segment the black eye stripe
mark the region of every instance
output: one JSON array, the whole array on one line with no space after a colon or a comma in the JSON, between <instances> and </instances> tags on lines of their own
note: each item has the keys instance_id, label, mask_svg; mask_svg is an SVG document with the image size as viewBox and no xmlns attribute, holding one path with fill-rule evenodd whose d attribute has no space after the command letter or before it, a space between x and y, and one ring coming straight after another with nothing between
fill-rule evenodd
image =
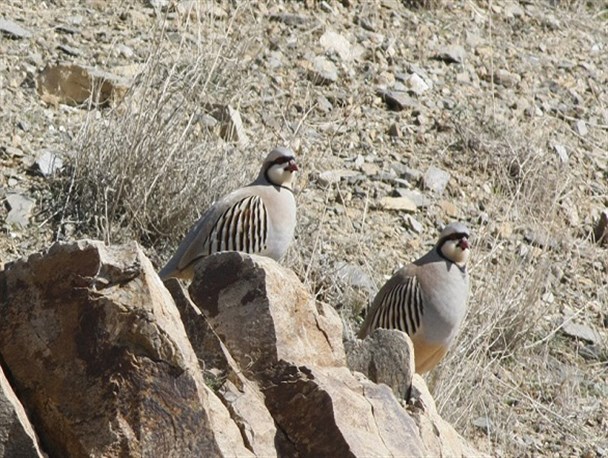
<instances>
[{"instance_id":1,"label":"black eye stripe","mask_svg":"<svg viewBox=\"0 0 608 458\"><path fill-rule=\"evenodd\" d=\"M293 156L283 156L276 159L271 163L274 164L281 164L286 163L295 159L294 158Z\"/></svg>"}]
</instances>

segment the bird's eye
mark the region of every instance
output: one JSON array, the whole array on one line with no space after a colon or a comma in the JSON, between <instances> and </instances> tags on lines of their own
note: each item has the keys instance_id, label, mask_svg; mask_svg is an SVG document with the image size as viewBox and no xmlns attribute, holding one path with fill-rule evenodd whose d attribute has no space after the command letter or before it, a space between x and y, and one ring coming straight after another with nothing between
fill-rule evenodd
<instances>
[{"instance_id":1,"label":"bird's eye","mask_svg":"<svg viewBox=\"0 0 608 458\"><path fill-rule=\"evenodd\" d=\"M294 158L290 156L283 156L278 158L273 161L274 164L281 164L286 163L292 160L294 160Z\"/></svg>"}]
</instances>

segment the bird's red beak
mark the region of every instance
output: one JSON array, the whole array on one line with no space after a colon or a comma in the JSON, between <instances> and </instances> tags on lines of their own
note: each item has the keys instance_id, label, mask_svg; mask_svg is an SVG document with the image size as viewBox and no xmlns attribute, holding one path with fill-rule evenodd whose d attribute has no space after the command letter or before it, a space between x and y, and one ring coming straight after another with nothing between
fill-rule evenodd
<instances>
[{"instance_id":1,"label":"bird's red beak","mask_svg":"<svg viewBox=\"0 0 608 458\"><path fill-rule=\"evenodd\" d=\"M286 168L284 169L291 172L295 172L299 170L299 169L295 161L289 161Z\"/></svg>"},{"instance_id":2,"label":"bird's red beak","mask_svg":"<svg viewBox=\"0 0 608 458\"><path fill-rule=\"evenodd\" d=\"M459 247L464 251L470 247L468 240L464 238L460 239L457 245Z\"/></svg>"}]
</instances>

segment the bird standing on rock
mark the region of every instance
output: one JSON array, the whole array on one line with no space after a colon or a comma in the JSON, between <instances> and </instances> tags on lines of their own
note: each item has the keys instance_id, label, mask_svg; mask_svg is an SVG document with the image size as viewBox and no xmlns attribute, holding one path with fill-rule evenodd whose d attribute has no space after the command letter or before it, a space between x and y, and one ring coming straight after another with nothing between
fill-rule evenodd
<instances>
[{"instance_id":1,"label":"bird standing on rock","mask_svg":"<svg viewBox=\"0 0 608 458\"><path fill-rule=\"evenodd\" d=\"M249 185L234 191L217 201L207 210L182 241L174 255L160 272L160 277L164 280L171 277L175 277L192 280L194 262L213 253L221 251L238 251L266 256L278 261L286 252L293 238L296 222L296 204L291 185L298 169L292 150L282 147L277 147L268 154L263 163L257 179Z\"/></svg>"},{"instance_id":2,"label":"bird standing on rock","mask_svg":"<svg viewBox=\"0 0 608 458\"><path fill-rule=\"evenodd\" d=\"M445 227L436 244L426 255L396 272L377 294L359 333L359 338L364 338L377 328L396 329L406 332L413 342L415 367L416 372L422 374L434 368L447 352L461 325L466 312L469 287L466 264L470 254L469 231L463 223L455 222Z\"/></svg>"}]
</instances>

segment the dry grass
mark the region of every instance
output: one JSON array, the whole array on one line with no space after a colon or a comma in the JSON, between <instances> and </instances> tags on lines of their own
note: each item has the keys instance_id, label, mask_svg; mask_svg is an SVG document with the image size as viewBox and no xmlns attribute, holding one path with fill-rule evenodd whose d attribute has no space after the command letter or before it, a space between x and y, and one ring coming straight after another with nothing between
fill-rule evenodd
<instances>
[{"instance_id":1,"label":"dry grass","mask_svg":"<svg viewBox=\"0 0 608 458\"><path fill-rule=\"evenodd\" d=\"M247 72L243 71L244 57L253 38L241 35L239 40L229 40L231 24L208 17L196 26L187 22L182 26L191 32L182 34L178 43L172 43L175 34L161 27L158 31L154 51L142 67L125 99L108 112L92 111L76 140L77 148L68 179L59 183L64 192L58 201L61 205L59 232L74 225L79 232L114 243L133 238L162 251L167 244L174 244L204 209L217 197L255 176L264 151L251 153L235 144L217 141L218 126L209 127L202 121L212 113L214 104L233 104L242 98L247 87ZM243 73L244 79L233 78L235 73Z\"/></svg>"}]
</instances>

